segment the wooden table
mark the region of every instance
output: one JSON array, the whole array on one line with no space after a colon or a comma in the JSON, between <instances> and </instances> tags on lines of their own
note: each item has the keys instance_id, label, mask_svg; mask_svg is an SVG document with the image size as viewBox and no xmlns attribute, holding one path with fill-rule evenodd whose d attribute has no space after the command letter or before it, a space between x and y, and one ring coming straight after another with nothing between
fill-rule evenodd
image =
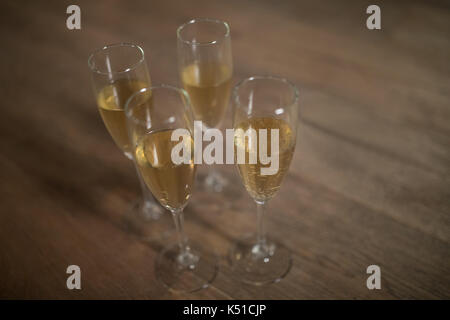
<instances>
[{"instance_id":1,"label":"wooden table","mask_svg":"<svg viewBox=\"0 0 450 320\"><path fill-rule=\"evenodd\" d=\"M0 7L1 61L0 176L0 298L36 298L253 299L335 299L450 298L450 106L449 91L450 9L444 1L377 1L381 8L382 30L366 29L366 9L371 1L279 1L234 0L230 1L77 1L82 13L81 31L66 29L66 8L73 1L2 1ZM269 232L293 251L294 266L286 279L277 284L261 288L244 285L235 280L223 257L219 276L212 287L194 294L173 296L155 279L153 265L158 252L170 237L172 226L169 213L157 222L130 223L127 208L139 191L134 169L113 143L100 119L90 85L87 57L92 50L105 44L124 41L143 44L153 82L177 84L175 27L191 18L208 16L229 21L232 31L234 66L234 82L254 74L277 74L291 79L301 89L301 109L297 146L293 162L280 192L269 204ZM232 184L232 192L211 197L200 190L196 191L186 213L188 234L196 241L206 241L224 257L236 237L255 228L254 205L242 186L234 167L223 165L222 169ZM82 274L82 290L66 289L66 267L79 264ZM367 290L366 267L373 264L380 265L382 290Z\"/></svg>"}]
</instances>

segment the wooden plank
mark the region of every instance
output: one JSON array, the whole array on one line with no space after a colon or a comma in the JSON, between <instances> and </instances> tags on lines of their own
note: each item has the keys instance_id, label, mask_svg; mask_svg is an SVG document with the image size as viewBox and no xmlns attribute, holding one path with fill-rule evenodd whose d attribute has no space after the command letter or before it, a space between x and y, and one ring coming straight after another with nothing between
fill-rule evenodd
<instances>
[{"instance_id":1,"label":"wooden plank","mask_svg":"<svg viewBox=\"0 0 450 320\"><path fill-rule=\"evenodd\" d=\"M422 2L382 1L382 31L368 31L365 27L365 2L252 1L171 1L162 2L134 1L79 1L82 11L82 31L68 31L65 27L65 9L69 1L27 2L4 1L1 5L0 34L4 43L0 56L5 63L0 75L3 116L0 120L0 298L68 298L245 299L359 298L368 299L449 298L450 168L449 48L450 10L445 1ZM279 194L271 201L268 215L270 233L293 251L294 265L285 281L262 288L241 285L226 262L227 253L236 237L255 229L254 205L241 184L234 166L221 167L234 187L222 196L211 196L198 187L186 211L187 232L195 242L209 243L221 257L221 271L212 288L189 295L177 295L167 292L155 278L152 266L160 249L173 239L171 218L167 213L158 223L138 223L127 214L130 203L139 192L133 168L112 142L99 117L90 87L87 57L92 50L107 43L125 41L143 44L153 82L177 84L175 28L194 16L212 16L229 21L232 28L234 67L234 82L254 74L279 74L292 80L301 88L301 109L297 148L290 172ZM75 292L67 290L65 268L70 264L80 264L83 274L83 290ZM365 269L372 263L382 267L382 291L367 291ZM230 113L224 126L230 126Z\"/></svg>"}]
</instances>

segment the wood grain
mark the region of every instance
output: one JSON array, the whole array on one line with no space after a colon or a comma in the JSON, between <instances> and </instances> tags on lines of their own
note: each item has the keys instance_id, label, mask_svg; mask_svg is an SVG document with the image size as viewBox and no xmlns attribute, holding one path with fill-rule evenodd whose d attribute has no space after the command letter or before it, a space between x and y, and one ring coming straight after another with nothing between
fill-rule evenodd
<instances>
[{"instance_id":1,"label":"wood grain","mask_svg":"<svg viewBox=\"0 0 450 320\"><path fill-rule=\"evenodd\" d=\"M265 1L247 0L215 1L143 1L78 1L82 14L82 30L70 32L65 26L67 1L2 1L0 8L1 61L0 180L0 298L139 299L375 299L450 298L450 6L444 1L378 1L382 11L382 30L370 31L365 26L367 1ZM167 292L155 279L153 265L158 252L171 238L172 225L168 213L159 222L135 223L126 212L139 191L133 167L114 145L100 119L91 90L87 58L91 51L105 44L126 41L144 46L153 83L178 84L175 27L193 17L214 17L228 21L232 30L234 69L234 82L251 75L272 74L284 76L297 84L301 92L301 106L298 142L293 162L280 192L270 203L268 216L269 232L293 251L294 266L286 279L277 284L259 288L243 285L236 281L226 262L226 253L236 237L255 228L254 205L242 186L234 166L220 168L233 184L233 191L212 197L198 188L186 212L187 231L193 240L208 243L222 256L220 274L212 287L194 294L178 295ZM66 287L66 267L71 264L80 265L82 272L82 290L69 291ZM372 264L380 265L382 272L382 290L366 289L366 267Z\"/></svg>"}]
</instances>

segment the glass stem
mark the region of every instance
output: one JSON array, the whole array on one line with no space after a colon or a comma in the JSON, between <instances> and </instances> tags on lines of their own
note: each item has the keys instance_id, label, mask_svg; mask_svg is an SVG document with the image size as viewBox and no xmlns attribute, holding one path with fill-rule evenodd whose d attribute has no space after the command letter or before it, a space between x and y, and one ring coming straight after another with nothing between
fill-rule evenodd
<instances>
[{"instance_id":1,"label":"glass stem","mask_svg":"<svg viewBox=\"0 0 450 320\"><path fill-rule=\"evenodd\" d=\"M256 201L257 207L257 244L262 246L265 245L266 241L266 234L264 217L266 206L266 202L264 201Z\"/></svg>"},{"instance_id":2,"label":"glass stem","mask_svg":"<svg viewBox=\"0 0 450 320\"><path fill-rule=\"evenodd\" d=\"M178 238L178 243L180 251L180 256L187 256L189 253L190 247L189 249L187 238L185 235L184 230L184 216L183 209L180 209L172 211L172 214L175 225Z\"/></svg>"}]
</instances>

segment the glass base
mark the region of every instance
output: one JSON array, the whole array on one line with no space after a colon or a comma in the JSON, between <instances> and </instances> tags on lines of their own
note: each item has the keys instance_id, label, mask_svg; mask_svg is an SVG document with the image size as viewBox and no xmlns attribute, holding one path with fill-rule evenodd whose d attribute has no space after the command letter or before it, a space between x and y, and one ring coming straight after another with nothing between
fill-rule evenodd
<instances>
[{"instance_id":1,"label":"glass base","mask_svg":"<svg viewBox=\"0 0 450 320\"><path fill-rule=\"evenodd\" d=\"M206 190L214 192L222 192L228 184L228 180L225 177L215 170L211 170L206 176L204 180L204 185Z\"/></svg>"},{"instance_id":2,"label":"glass base","mask_svg":"<svg viewBox=\"0 0 450 320\"><path fill-rule=\"evenodd\" d=\"M158 204L154 202L149 200L145 201L141 199L134 201L130 209L130 211L134 213L139 217L146 221L157 220L159 219L164 212L164 209Z\"/></svg>"},{"instance_id":3,"label":"glass base","mask_svg":"<svg viewBox=\"0 0 450 320\"><path fill-rule=\"evenodd\" d=\"M229 256L231 267L236 278L245 283L256 285L263 285L278 282L286 276L292 267L292 260L290 251L286 248L278 243L266 238L265 244L258 244L255 235L251 235L243 238L237 241L231 250Z\"/></svg>"},{"instance_id":4,"label":"glass base","mask_svg":"<svg viewBox=\"0 0 450 320\"><path fill-rule=\"evenodd\" d=\"M187 254L181 256L178 244L175 244L164 249L160 254L156 262L155 268L156 276L163 284L167 288L171 291L178 293L187 293L197 291L208 287L216 277L218 272L218 257L214 254L196 246L190 249Z\"/></svg>"},{"instance_id":5,"label":"glass base","mask_svg":"<svg viewBox=\"0 0 450 320\"><path fill-rule=\"evenodd\" d=\"M170 236L173 231L173 223L170 216L159 204L151 202L145 202L141 200L137 200L131 204L126 213L123 215L122 222L126 231L137 236L142 240L152 242L156 241L162 243Z\"/></svg>"}]
</instances>

